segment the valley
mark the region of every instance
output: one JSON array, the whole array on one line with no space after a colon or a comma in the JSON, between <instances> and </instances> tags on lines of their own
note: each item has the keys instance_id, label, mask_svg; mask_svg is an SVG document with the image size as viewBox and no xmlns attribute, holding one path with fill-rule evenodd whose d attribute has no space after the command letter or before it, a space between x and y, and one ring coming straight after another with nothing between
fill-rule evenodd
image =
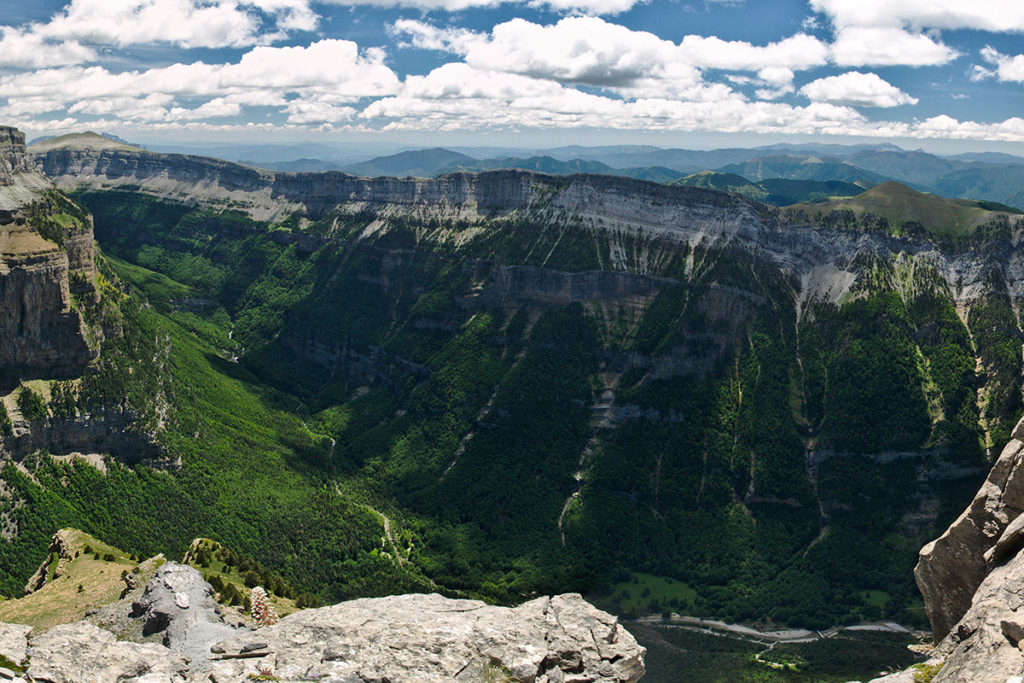
<instances>
[{"instance_id":1,"label":"valley","mask_svg":"<svg viewBox=\"0 0 1024 683\"><path fill-rule=\"evenodd\" d=\"M258 560L319 602L419 590L514 604L542 594L582 592L599 606L631 617L665 611L768 627L817 629L880 619L924 629L928 625L911 572L920 547L944 529L970 500L1021 414L1022 217L1014 210L926 195L886 182L865 194L780 209L742 195L603 175L554 176L511 168L435 178L355 178L341 173L274 173L201 157L166 155L81 138L27 150L72 203L90 216L97 248L96 314L105 333L89 337L96 359L71 372L50 365L20 377L49 384L75 376L66 420L113 429L116 413L150 450L39 438L62 424L54 413L28 420L17 408L17 381L5 396L13 433L2 441L5 542L0 543L0 587L13 596L41 562L51 534L72 525L133 554L182 553L194 537L211 537ZM640 577L649 586L686 585L686 592L623 598L623 588ZM82 460L57 457L74 452L107 454L104 473Z\"/></svg>"}]
</instances>

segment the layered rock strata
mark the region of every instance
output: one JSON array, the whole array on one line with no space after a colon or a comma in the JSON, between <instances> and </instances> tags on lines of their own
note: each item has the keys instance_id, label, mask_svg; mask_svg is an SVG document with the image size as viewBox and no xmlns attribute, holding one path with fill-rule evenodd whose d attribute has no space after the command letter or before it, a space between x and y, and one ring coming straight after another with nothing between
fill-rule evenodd
<instances>
[{"instance_id":1,"label":"layered rock strata","mask_svg":"<svg viewBox=\"0 0 1024 683\"><path fill-rule=\"evenodd\" d=\"M993 269L999 270L1012 298L1024 297L1024 253L1019 248L1024 219L1006 214L1009 237L991 241L982 255L975 250L955 250L924 237L891 236L885 233L787 224L776 210L740 196L695 187L669 186L629 178L599 175L550 176L524 170L499 170L476 173L458 172L435 178L362 178L338 172L306 173L275 172L204 157L159 153L112 143L101 136L83 134L58 145L46 144L29 149L35 164L62 189L142 191L172 201L237 209L263 221L279 221L292 216L313 220L358 214L366 226L359 238L371 237L402 221L443 226L423 238L459 245L488 230L487 221L531 216L547 225L580 226L608 244L606 271L658 277L665 252L682 248L736 250L768 261L799 280L799 303L815 299L837 301L849 294L857 279L858 263L874 256L909 258L933 266L945 279L958 302L968 305L989 290ZM624 248L626 242L640 244L640 248Z\"/></svg>"},{"instance_id":2,"label":"layered rock strata","mask_svg":"<svg viewBox=\"0 0 1024 683\"><path fill-rule=\"evenodd\" d=\"M72 284L91 295L95 273L91 218L61 213L54 205L56 194L52 184L36 171L26 151L24 135L16 129L0 126L0 340L0 375L47 372L59 374L80 366L95 357L95 341L90 345L90 336L81 315L72 307ZM52 239L59 234L60 245Z\"/></svg>"}]
</instances>

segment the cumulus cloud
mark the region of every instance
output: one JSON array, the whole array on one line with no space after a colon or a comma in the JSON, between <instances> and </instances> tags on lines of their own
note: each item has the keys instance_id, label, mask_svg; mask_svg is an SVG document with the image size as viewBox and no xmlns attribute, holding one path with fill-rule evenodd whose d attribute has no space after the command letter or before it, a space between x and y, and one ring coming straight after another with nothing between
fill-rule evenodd
<instances>
[{"instance_id":1,"label":"cumulus cloud","mask_svg":"<svg viewBox=\"0 0 1024 683\"><path fill-rule=\"evenodd\" d=\"M489 34L438 28L426 23L408 20L395 23L395 30L410 37L414 45L436 46L459 55L477 72L503 72L545 80L638 92L654 87L683 98L698 99L723 96L729 88L716 89L705 86L699 70L679 58L678 46L651 33L633 30L595 17L568 17L552 25L540 25L521 19L515 19L496 25Z\"/></svg>"},{"instance_id":2,"label":"cumulus cloud","mask_svg":"<svg viewBox=\"0 0 1024 683\"><path fill-rule=\"evenodd\" d=\"M987 46L980 51L981 58L994 68L987 68L974 64L972 77L975 81L984 78L996 77L1000 81L1024 83L1024 54L1012 56L1002 54L991 46Z\"/></svg>"},{"instance_id":3,"label":"cumulus cloud","mask_svg":"<svg viewBox=\"0 0 1024 683\"><path fill-rule=\"evenodd\" d=\"M893 65L921 66L946 64L960 55L956 50L942 42L938 35L939 30L970 29L1000 32L1024 32L1024 3L1001 0L872 0L809 0L812 10L826 15L835 31L835 41L832 52L834 61L842 66Z\"/></svg>"},{"instance_id":4,"label":"cumulus cloud","mask_svg":"<svg viewBox=\"0 0 1024 683\"><path fill-rule=\"evenodd\" d=\"M132 44L166 42L186 47L214 47L247 45L254 43L259 25L256 19L233 2L207 2L203 0L74 0L57 14L47 24L35 26L35 32L48 38L80 41L91 43L123 46Z\"/></svg>"},{"instance_id":5,"label":"cumulus cloud","mask_svg":"<svg viewBox=\"0 0 1024 683\"><path fill-rule=\"evenodd\" d=\"M931 29L974 29L999 32L1024 32L1024 3L1005 0L882 0L810 0L810 6L814 11L828 14L837 27L853 26L872 27L908 27L915 30Z\"/></svg>"},{"instance_id":6,"label":"cumulus cloud","mask_svg":"<svg viewBox=\"0 0 1024 683\"><path fill-rule=\"evenodd\" d=\"M144 70L113 73L100 66L55 68L0 77L0 93L9 98L50 96L69 101L102 97L127 96L142 96L154 93L216 96L249 94L256 98L266 97L268 91L331 92L348 99L388 94L397 88L399 78L384 63L384 54L379 50L372 49L361 52L352 41L327 39L302 47L256 47L244 55L238 63L214 65L198 62ZM73 90L67 87L67 83L75 83Z\"/></svg>"},{"instance_id":7,"label":"cumulus cloud","mask_svg":"<svg viewBox=\"0 0 1024 683\"><path fill-rule=\"evenodd\" d=\"M6 115L16 117L62 110L77 114L110 115L133 121L186 121L239 116L243 106L266 106L282 108L292 119L308 124L318 116L327 122L352 118L342 103L394 93L399 88L399 79L384 63L385 56L379 48L360 51L354 42L341 40L322 40L305 47L257 47L244 54L237 63L222 64L190 63L146 70L113 73L101 66L66 66L0 77L0 93L7 98ZM199 101L195 106L182 105L182 101Z\"/></svg>"},{"instance_id":8,"label":"cumulus cloud","mask_svg":"<svg viewBox=\"0 0 1024 683\"><path fill-rule=\"evenodd\" d=\"M310 5L310 0L72 0L46 22L37 22L18 27L0 27L4 37L0 42L0 66L9 65L35 67L82 63L96 61L96 53L81 44L123 46L141 44L169 44L185 48L207 48L240 47L272 42L295 30L312 31L317 27L319 18Z\"/></svg>"},{"instance_id":9,"label":"cumulus cloud","mask_svg":"<svg viewBox=\"0 0 1024 683\"><path fill-rule=\"evenodd\" d=\"M917 104L917 100L873 73L864 73L855 71L814 80L802 87L799 92L814 102L822 102L833 104L858 106L891 107L907 104Z\"/></svg>"},{"instance_id":10,"label":"cumulus cloud","mask_svg":"<svg viewBox=\"0 0 1024 683\"><path fill-rule=\"evenodd\" d=\"M826 64L829 48L815 37L804 34L797 34L783 40L762 46L757 46L745 41L726 41L714 36L687 35L681 42L679 52L682 57L695 66L728 70L760 70L766 67L785 68L792 70L802 70Z\"/></svg>"},{"instance_id":11,"label":"cumulus cloud","mask_svg":"<svg viewBox=\"0 0 1024 683\"><path fill-rule=\"evenodd\" d=\"M767 86L775 97L790 91L795 69L805 69L825 64L829 49L815 38L801 34L760 47L743 41L725 41L714 37L686 36L679 45L648 32L638 31L594 17L567 17L551 25L540 25L519 18L496 25L488 35L459 28L441 28L421 21L398 20L392 30L415 47L447 51L462 56L468 65L481 72L505 72L570 84L579 84L611 89L630 97L665 95L691 101L713 101L736 96L726 85L706 82L702 70L758 71L759 84Z\"/></svg>"},{"instance_id":12,"label":"cumulus cloud","mask_svg":"<svg viewBox=\"0 0 1024 683\"><path fill-rule=\"evenodd\" d=\"M42 36L35 33L10 27L0 26L0 68L27 68L32 69L66 65L94 61L97 57L95 51L75 41L56 42L48 41Z\"/></svg>"},{"instance_id":13,"label":"cumulus cloud","mask_svg":"<svg viewBox=\"0 0 1024 683\"><path fill-rule=\"evenodd\" d=\"M634 5L641 4L647 0L525 0L451 0L322 0L327 4L355 6L366 5L381 7L405 7L419 9L424 11L439 10L454 12L472 8L494 7L504 4L517 4L537 8L545 8L562 12L575 12L591 15L614 15L630 10Z\"/></svg>"},{"instance_id":14,"label":"cumulus cloud","mask_svg":"<svg viewBox=\"0 0 1024 683\"><path fill-rule=\"evenodd\" d=\"M957 51L941 42L923 33L911 33L899 28L879 27L847 27L838 30L835 41L831 47L832 60L840 66L871 66L894 65L917 66L941 65L950 62L959 55Z\"/></svg>"}]
</instances>

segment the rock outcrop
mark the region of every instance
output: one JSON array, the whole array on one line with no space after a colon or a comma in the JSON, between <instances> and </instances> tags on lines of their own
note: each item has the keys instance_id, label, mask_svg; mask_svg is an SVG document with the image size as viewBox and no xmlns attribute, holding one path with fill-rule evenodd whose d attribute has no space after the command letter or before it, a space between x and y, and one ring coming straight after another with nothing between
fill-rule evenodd
<instances>
[{"instance_id":1,"label":"rock outcrop","mask_svg":"<svg viewBox=\"0 0 1024 683\"><path fill-rule=\"evenodd\" d=\"M994 464L986 480L970 505L939 538L926 545L921 551L915 575L920 590L925 598L927 612L936 638L943 640L971 607L976 592L991 570L1010 559L1024 546L1021 524L1024 518L1018 519L1024 507L1024 420L1016 426L1010 441Z\"/></svg>"},{"instance_id":2,"label":"rock outcrop","mask_svg":"<svg viewBox=\"0 0 1024 683\"><path fill-rule=\"evenodd\" d=\"M183 654L193 663L203 662L210 657L210 644L233 634L234 629L225 623L215 602L213 589L195 568L176 563L165 563L157 572L153 579L148 582L141 598L132 605L131 617L143 620L142 632L144 636L159 633L164 646L174 652Z\"/></svg>"},{"instance_id":3,"label":"rock outcrop","mask_svg":"<svg viewBox=\"0 0 1024 683\"><path fill-rule=\"evenodd\" d=\"M17 665L29 662L20 680L54 683L76 683L82 681L156 683L224 683L267 676L266 680L430 683L482 681L629 683L643 676L645 649L610 615L595 608L575 594L538 598L515 608L489 606L480 601L448 599L438 595L408 595L356 600L324 608L306 610L284 617L278 624L257 630L228 626L212 599L213 591L194 568L167 562L147 584L142 597L134 602L129 619L142 623L140 642L124 640L88 621L62 625L40 634L29 634L27 627L0 624L0 653Z\"/></svg>"},{"instance_id":4,"label":"rock outcrop","mask_svg":"<svg viewBox=\"0 0 1024 683\"><path fill-rule=\"evenodd\" d=\"M91 218L58 192L34 167L26 151L24 135L16 129L0 125L0 340L0 374L51 372L61 373L80 366L96 356L96 334L90 334L80 314L72 305L72 290L84 297L94 296L94 261Z\"/></svg>"},{"instance_id":5,"label":"rock outcrop","mask_svg":"<svg viewBox=\"0 0 1024 683\"><path fill-rule=\"evenodd\" d=\"M932 654L932 664L942 664L934 682L999 681L1020 680L1024 673L1024 515L1024 421L1020 421L973 502L944 534L923 548L915 573L938 644Z\"/></svg>"},{"instance_id":6,"label":"rock outcrop","mask_svg":"<svg viewBox=\"0 0 1024 683\"><path fill-rule=\"evenodd\" d=\"M219 643L215 648L222 658L211 666L211 679L218 681L239 680L265 669L284 680L397 681L419 682L484 681L490 671L495 680L553 683L567 681L636 681L644 672L643 658L645 651L613 617L588 604L577 594L538 598L515 608L496 607L474 600L452 600L436 595L409 595L357 600L329 607L299 612L284 618L279 624Z\"/></svg>"}]
</instances>

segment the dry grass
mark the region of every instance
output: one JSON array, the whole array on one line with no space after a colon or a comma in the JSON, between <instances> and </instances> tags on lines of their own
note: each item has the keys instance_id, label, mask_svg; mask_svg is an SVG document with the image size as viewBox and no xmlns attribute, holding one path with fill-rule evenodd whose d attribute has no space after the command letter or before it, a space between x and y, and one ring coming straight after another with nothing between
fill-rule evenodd
<instances>
[{"instance_id":1,"label":"dry grass","mask_svg":"<svg viewBox=\"0 0 1024 683\"><path fill-rule=\"evenodd\" d=\"M6 226L0 234L0 252L4 257L15 258L61 251L60 247L42 237L37 233L28 229L13 229Z\"/></svg>"},{"instance_id":2,"label":"dry grass","mask_svg":"<svg viewBox=\"0 0 1024 683\"><path fill-rule=\"evenodd\" d=\"M117 601L125 584L121 577L123 571L132 571L137 565L127 554L80 531L65 530L69 540L70 560L66 562L61 575L33 593L21 598L0 603L0 621L32 625L38 631L44 631L57 625L81 620L87 611ZM140 580L145 580L146 574L152 574L162 560L146 560L140 568ZM47 559L49 577L55 570L57 561L52 555ZM84 551L87 545L100 555L100 560ZM113 561L103 559L108 554L113 556Z\"/></svg>"}]
</instances>

